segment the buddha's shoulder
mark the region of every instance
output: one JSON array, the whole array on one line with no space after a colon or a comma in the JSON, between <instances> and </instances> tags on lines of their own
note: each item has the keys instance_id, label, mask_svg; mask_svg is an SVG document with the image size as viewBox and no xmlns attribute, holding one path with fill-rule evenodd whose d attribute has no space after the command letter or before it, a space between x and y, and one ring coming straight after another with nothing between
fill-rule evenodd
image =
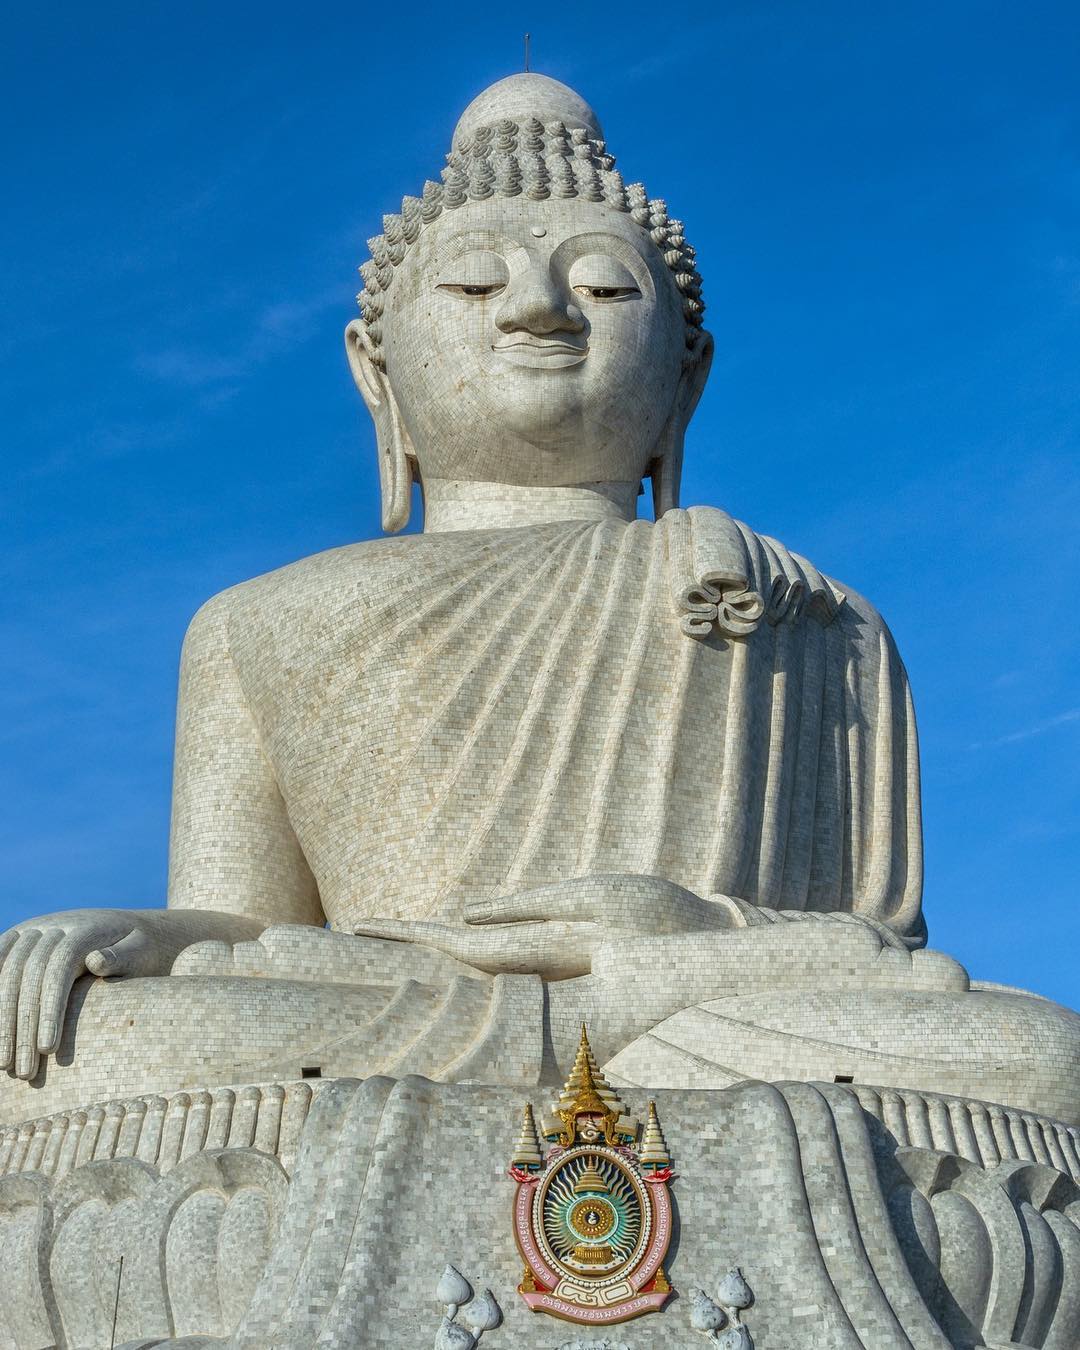
<instances>
[{"instance_id":1,"label":"buddha's shoulder","mask_svg":"<svg viewBox=\"0 0 1080 1350\"><path fill-rule=\"evenodd\" d=\"M300 632L328 617L342 613L343 607L376 602L390 588L400 588L408 579L420 577L436 555L431 536L414 534L362 541L319 552L234 585L214 595L201 606L190 623L186 640L189 646L201 640L213 641L215 633L226 641L246 632L288 629Z\"/></svg>"},{"instance_id":2,"label":"buddha's shoulder","mask_svg":"<svg viewBox=\"0 0 1080 1350\"><path fill-rule=\"evenodd\" d=\"M718 508L701 505L686 512L695 542L698 570L714 565L709 555L715 550L720 558L745 559L745 574L769 607L774 620L786 613L814 616L826 624L837 622L851 638L864 639L881 634L889 637L888 627L880 611L859 591L820 568L815 562L769 534L762 533ZM725 570L722 561L717 571Z\"/></svg>"}]
</instances>

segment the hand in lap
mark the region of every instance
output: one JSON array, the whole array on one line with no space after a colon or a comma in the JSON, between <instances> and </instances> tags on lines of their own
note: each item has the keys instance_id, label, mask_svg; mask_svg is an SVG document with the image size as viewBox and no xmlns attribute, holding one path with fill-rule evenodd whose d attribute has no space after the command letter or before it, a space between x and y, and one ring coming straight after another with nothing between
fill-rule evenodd
<instances>
[{"instance_id":1,"label":"hand in lap","mask_svg":"<svg viewBox=\"0 0 1080 1350\"><path fill-rule=\"evenodd\" d=\"M465 907L465 926L434 922L373 919L354 926L355 934L434 947L464 963L490 973L536 973L547 979L563 979L590 973L594 956L603 944L628 939L719 930L739 926L738 912L725 896L706 900L665 879L623 874L595 876L551 884L511 896L480 900Z\"/></svg>"}]
</instances>

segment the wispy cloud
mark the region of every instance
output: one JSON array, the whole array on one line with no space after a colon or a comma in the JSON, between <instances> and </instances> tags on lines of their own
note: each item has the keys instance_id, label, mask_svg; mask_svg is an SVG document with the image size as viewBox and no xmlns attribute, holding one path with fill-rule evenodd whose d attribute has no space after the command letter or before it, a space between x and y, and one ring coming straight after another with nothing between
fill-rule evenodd
<instances>
[{"instance_id":1,"label":"wispy cloud","mask_svg":"<svg viewBox=\"0 0 1080 1350\"><path fill-rule=\"evenodd\" d=\"M137 364L140 370L162 381L189 389L221 390L226 385L234 392L237 385L266 362L308 340L317 330L319 318L330 309L344 307L341 287L335 286L305 299L280 301L264 307L255 317L248 335L241 344L228 353L212 353L197 346L174 346L138 356Z\"/></svg>"},{"instance_id":2,"label":"wispy cloud","mask_svg":"<svg viewBox=\"0 0 1080 1350\"><path fill-rule=\"evenodd\" d=\"M685 53L681 44L669 43L629 66L623 73L622 78L629 82L641 81L658 75L676 65L685 61Z\"/></svg>"},{"instance_id":3,"label":"wispy cloud","mask_svg":"<svg viewBox=\"0 0 1080 1350\"><path fill-rule=\"evenodd\" d=\"M988 741L975 742L971 745L971 750L992 749L1029 740L1068 724L1080 722L1080 707L1076 707L1022 729Z\"/></svg>"},{"instance_id":4,"label":"wispy cloud","mask_svg":"<svg viewBox=\"0 0 1080 1350\"><path fill-rule=\"evenodd\" d=\"M190 432L190 416L186 413L170 418L147 417L143 419L100 423L86 427L82 433L66 439L50 452L39 456L20 467L12 480L17 483L26 483L65 473L75 464L103 463L137 453L146 454L148 447L160 448L177 443Z\"/></svg>"}]
</instances>

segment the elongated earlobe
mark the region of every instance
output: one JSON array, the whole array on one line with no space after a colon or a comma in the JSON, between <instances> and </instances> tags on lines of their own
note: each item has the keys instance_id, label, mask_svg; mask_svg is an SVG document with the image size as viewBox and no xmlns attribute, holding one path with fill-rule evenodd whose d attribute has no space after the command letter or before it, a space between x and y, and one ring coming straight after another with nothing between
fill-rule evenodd
<instances>
[{"instance_id":1,"label":"elongated earlobe","mask_svg":"<svg viewBox=\"0 0 1080 1350\"><path fill-rule=\"evenodd\" d=\"M412 466L407 437L392 395L387 389L388 402L392 404L389 433L384 435L376 425L382 508L382 529L388 533L398 532L408 524L411 506Z\"/></svg>"},{"instance_id":2,"label":"elongated earlobe","mask_svg":"<svg viewBox=\"0 0 1080 1350\"><path fill-rule=\"evenodd\" d=\"M699 401L707 380L712 361L714 346L712 336L704 330L696 330L694 346L687 351L687 358L669 418L657 443L657 454L650 466L655 519L659 519L664 513L677 508L679 501L686 429Z\"/></svg>"},{"instance_id":3,"label":"elongated earlobe","mask_svg":"<svg viewBox=\"0 0 1080 1350\"><path fill-rule=\"evenodd\" d=\"M382 502L382 529L389 533L400 531L409 521L413 477L411 444L385 373L375 361L373 348L361 322L355 319L345 329L345 345L352 375L371 416L375 427Z\"/></svg>"},{"instance_id":4,"label":"elongated earlobe","mask_svg":"<svg viewBox=\"0 0 1080 1350\"><path fill-rule=\"evenodd\" d=\"M678 428L673 417L665 428L658 446L660 453L651 463L650 475L652 488L654 518L658 520L666 512L678 508L679 504L685 433L685 426Z\"/></svg>"},{"instance_id":5,"label":"elongated earlobe","mask_svg":"<svg viewBox=\"0 0 1080 1350\"><path fill-rule=\"evenodd\" d=\"M683 450L683 436L678 437L678 442L665 430L661 455L652 461L650 472L652 488L654 518L658 519L666 512L677 508L679 504Z\"/></svg>"}]
</instances>

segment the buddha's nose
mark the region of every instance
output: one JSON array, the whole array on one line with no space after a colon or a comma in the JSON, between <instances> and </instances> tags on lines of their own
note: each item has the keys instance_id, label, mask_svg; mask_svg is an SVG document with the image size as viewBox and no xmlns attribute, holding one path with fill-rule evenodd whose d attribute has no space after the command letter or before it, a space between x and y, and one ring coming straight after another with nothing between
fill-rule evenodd
<instances>
[{"instance_id":1,"label":"buddha's nose","mask_svg":"<svg viewBox=\"0 0 1080 1350\"><path fill-rule=\"evenodd\" d=\"M503 334L523 330L538 336L557 332L581 333L585 327L585 320L582 312L547 272L536 269L510 286L495 316L496 325Z\"/></svg>"}]
</instances>

